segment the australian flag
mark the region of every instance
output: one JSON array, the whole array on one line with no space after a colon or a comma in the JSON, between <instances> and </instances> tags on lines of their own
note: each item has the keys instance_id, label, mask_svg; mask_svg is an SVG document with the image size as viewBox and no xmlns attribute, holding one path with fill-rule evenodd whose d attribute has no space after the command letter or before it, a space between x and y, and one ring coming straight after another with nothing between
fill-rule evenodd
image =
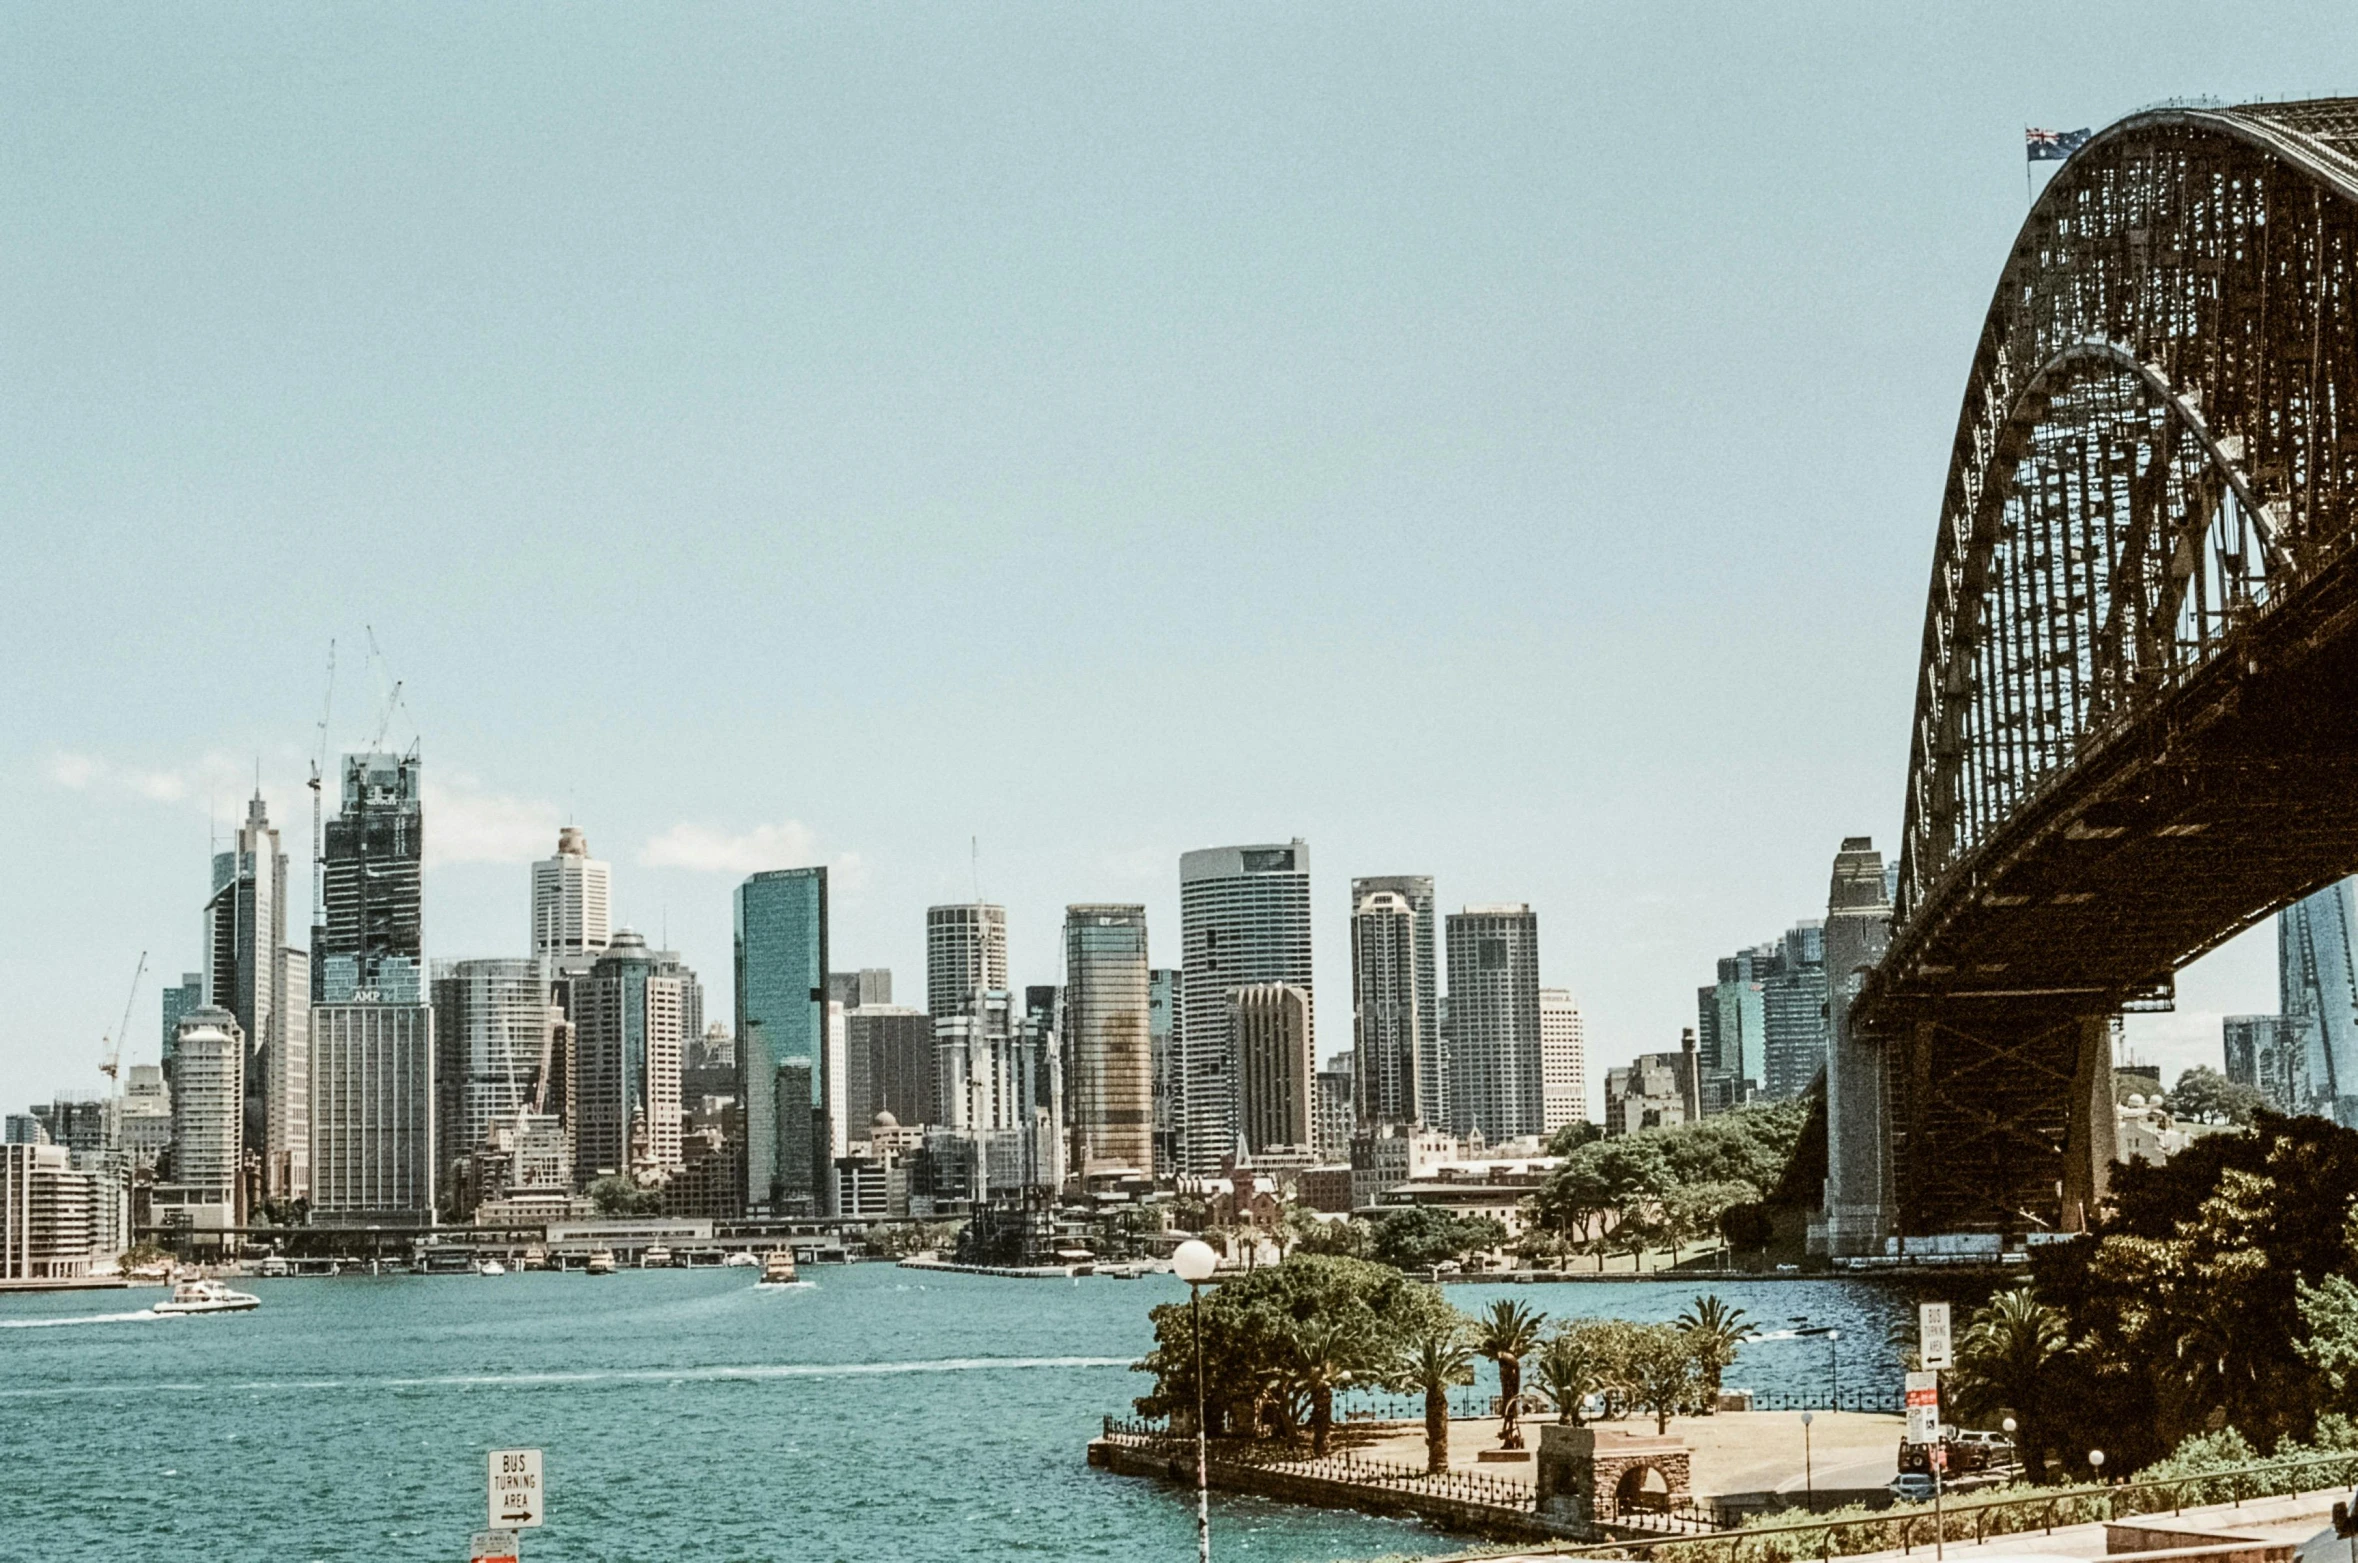
<instances>
[{"instance_id":1,"label":"australian flag","mask_svg":"<svg viewBox=\"0 0 2358 1563\"><path fill-rule=\"evenodd\" d=\"M2027 161L2061 161L2066 159L2092 136L2089 128L2067 131L2025 128Z\"/></svg>"}]
</instances>

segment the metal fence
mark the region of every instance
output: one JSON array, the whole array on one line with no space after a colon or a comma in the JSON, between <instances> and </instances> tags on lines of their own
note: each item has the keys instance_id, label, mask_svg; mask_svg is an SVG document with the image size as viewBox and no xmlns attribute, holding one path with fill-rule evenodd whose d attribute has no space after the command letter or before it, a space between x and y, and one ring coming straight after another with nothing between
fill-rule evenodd
<instances>
[{"instance_id":1,"label":"metal fence","mask_svg":"<svg viewBox=\"0 0 2358 1563\"><path fill-rule=\"evenodd\" d=\"M1206 1463L1213 1470L1274 1471L1392 1492L1419 1494L1516 1514L1529 1514L1536 1508L1536 1493L1531 1485L1465 1469L1433 1474L1420 1467L1376 1459L1351 1451L1338 1451L1319 1458L1287 1445L1213 1440L1206 1451ZM1106 1417L1105 1436L1191 1463L1196 1449L1194 1439L1150 1422Z\"/></svg>"},{"instance_id":2,"label":"metal fence","mask_svg":"<svg viewBox=\"0 0 2358 1563\"><path fill-rule=\"evenodd\" d=\"M1837 1411L1888 1414L1904 1414L1904 1397L1883 1389L1859 1389L1834 1392L1751 1390L1751 1409L1761 1411Z\"/></svg>"}]
</instances>

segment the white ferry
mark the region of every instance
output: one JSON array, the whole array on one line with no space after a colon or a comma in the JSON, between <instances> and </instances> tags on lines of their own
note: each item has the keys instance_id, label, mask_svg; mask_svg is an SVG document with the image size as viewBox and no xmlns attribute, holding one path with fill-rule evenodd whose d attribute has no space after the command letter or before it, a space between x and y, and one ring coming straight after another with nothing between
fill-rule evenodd
<instances>
[{"instance_id":1,"label":"white ferry","mask_svg":"<svg viewBox=\"0 0 2358 1563\"><path fill-rule=\"evenodd\" d=\"M490 1277L504 1276L507 1272L505 1265L499 1259L492 1257L485 1257L476 1264L475 1271L479 1276Z\"/></svg>"},{"instance_id":2,"label":"white ferry","mask_svg":"<svg viewBox=\"0 0 2358 1563\"><path fill-rule=\"evenodd\" d=\"M674 1254L670 1248L661 1244L655 1244L644 1250L641 1256L640 1268L668 1268L674 1266Z\"/></svg>"},{"instance_id":3,"label":"white ferry","mask_svg":"<svg viewBox=\"0 0 2358 1563\"><path fill-rule=\"evenodd\" d=\"M232 1290L218 1281L200 1279L176 1284L170 1297L152 1305L152 1312L161 1315L203 1314L248 1311L259 1306L259 1297Z\"/></svg>"},{"instance_id":4,"label":"white ferry","mask_svg":"<svg viewBox=\"0 0 2358 1563\"><path fill-rule=\"evenodd\" d=\"M772 1252L763 1259L761 1275L756 1285L765 1286L781 1286L794 1284L797 1279L796 1267L791 1253L783 1248Z\"/></svg>"},{"instance_id":5,"label":"white ferry","mask_svg":"<svg viewBox=\"0 0 2358 1563\"><path fill-rule=\"evenodd\" d=\"M751 1252L742 1250L729 1252L721 1262L724 1268L758 1268L761 1264L760 1258Z\"/></svg>"},{"instance_id":6,"label":"white ferry","mask_svg":"<svg viewBox=\"0 0 2358 1563\"><path fill-rule=\"evenodd\" d=\"M610 1275L615 1273L617 1268L615 1256L611 1249L602 1247L592 1251L587 1257L584 1268L588 1275Z\"/></svg>"}]
</instances>

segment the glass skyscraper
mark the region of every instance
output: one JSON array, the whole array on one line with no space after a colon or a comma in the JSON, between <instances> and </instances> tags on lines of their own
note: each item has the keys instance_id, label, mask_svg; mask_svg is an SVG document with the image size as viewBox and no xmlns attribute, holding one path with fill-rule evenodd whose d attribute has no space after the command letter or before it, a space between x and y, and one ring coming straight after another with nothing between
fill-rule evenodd
<instances>
[{"instance_id":1,"label":"glass skyscraper","mask_svg":"<svg viewBox=\"0 0 2358 1563\"><path fill-rule=\"evenodd\" d=\"M818 1159L832 1140L822 1120L829 1095L827 1033L828 915L826 868L815 867L758 872L736 888L734 912L735 1002L740 1096L746 1108L746 1206L753 1213L815 1213L827 1180L819 1177Z\"/></svg>"},{"instance_id":2,"label":"glass skyscraper","mask_svg":"<svg viewBox=\"0 0 2358 1563\"><path fill-rule=\"evenodd\" d=\"M325 824L322 871L326 918L312 964L314 997L333 1002L351 1001L364 995L384 1004L418 1004L425 1001L422 941L420 761L414 752L404 755L369 753L343 756L340 813Z\"/></svg>"},{"instance_id":3,"label":"glass skyscraper","mask_svg":"<svg viewBox=\"0 0 2358 1563\"><path fill-rule=\"evenodd\" d=\"M2352 882L2344 880L2311 895L2281 913L2278 922L2280 1009L2284 1017L2304 1023L2309 1055L2305 1066L2308 1100L2295 1109L2331 1117L2346 1126L2358 1126L2358 963L2354 963Z\"/></svg>"},{"instance_id":4,"label":"glass skyscraper","mask_svg":"<svg viewBox=\"0 0 2358 1563\"><path fill-rule=\"evenodd\" d=\"M1308 845L1298 837L1289 843L1205 849L1181 855L1183 984L1175 1084L1179 1171L1214 1175L1237 1144L1239 1124L1238 1078L1229 997L1238 987L1276 981L1311 991L1310 868Z\"/></svg>"},{"instance_id":5,"label":"glass skyscraper","mask_svg":"<svg viewBox=\"0 0 2358 1563\"><path fill-rule=\"evenodd\" d=\"M1407 1040L1415 1053L1417 1075L1411 1111L1399 1111L1402 1097L1386 1096L1374 1111L1364 1100L1356 1107L1362 1121L1415 1121L1438 1127L1450 1122L1449 1091L1451 1068L1443 1029L1434 881L1430 875L1358 876L1351 881L1351 904L1355 919L1369 895L1392 894L1404 900L1412 919L1414 1007L1413 1033ZM1354 1005L1362 1003L1355 969Z\"/></svg>"},{"instance_id":6,"label":"glass skyscraper","mask_svg":"<svg viewBox=\"0 0 2358 1563\"><path fill-rule=\"evenodd\" d=\"M1070 1106L1066 1128L1073 1144L1066 1164L1082 1179L1116 1169L1152 1175L1154 1111L1146 912L1142 905L1069 905L1065 923L1065 984L1063 1014Z\"/></svg>"}]
</instances>

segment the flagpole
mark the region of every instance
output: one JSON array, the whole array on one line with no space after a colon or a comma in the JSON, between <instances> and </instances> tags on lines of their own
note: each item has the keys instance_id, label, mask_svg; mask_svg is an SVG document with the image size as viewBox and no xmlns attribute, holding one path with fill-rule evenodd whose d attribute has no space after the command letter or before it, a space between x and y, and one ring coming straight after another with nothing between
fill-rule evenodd
<instances>
[{"instance_id":1,"label":"flagpole","mask_svg":"<svg viewBox=\"0 0 2358 1563\"><path fill-rule=\"evenodd\" d=\"M2029 128L2025 126L2025 156L2026 212L2033 203L2032 178L2031 162L2028 151Z\"/></svg>"}]
</instances>

